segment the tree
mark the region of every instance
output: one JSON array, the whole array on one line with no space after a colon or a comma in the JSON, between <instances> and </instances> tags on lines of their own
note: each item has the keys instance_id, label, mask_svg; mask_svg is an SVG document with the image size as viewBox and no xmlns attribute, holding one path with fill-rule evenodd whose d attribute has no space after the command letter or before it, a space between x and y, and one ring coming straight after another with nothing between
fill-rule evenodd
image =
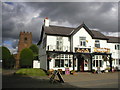
<instances>
[{"instance_id":1,"label":"tree","mask_svg":"<svg viewBox=\"0 0 120 90\"><path fill-rule=\"evenodd\" d=\"M39 49L37 45L33 44L29 47L33 52L34 58L34 59L38 59L38 55Z\"/></svg>"},{"instance_id":2,"label":"tree","mask_svg":"<svg viewBox=\"0 0 120 90\"><path fill-rule=\"evenodd\" d=\"M15 59L13 54L10 56L10 60L9 65L10 63L10 68L14 68L15 63Z\"/></svg>"},{"instance_id":3,"label":"tree","mask_svg":"<svg viewBox=\"0 0 120 90\"><path fill-rule=\"evenodd\" d=\"M29 68L32 67L33 61L33 54L32 50L28 48L25 48L21 51L20 56L20 65L21 67L25 67Z\"/></svg>"},{"instance_id":4,"label":"tree","mask_svg":"<svg viewBox=\"0 0 120 90\"><path fill-rule=\"evenodd\" d=\"M11 54L8 48L3 46L1 47L0 48L2 51L2 67L5 68L9 68L10 66L10 58Z\"/></svg>"}]
</instances>

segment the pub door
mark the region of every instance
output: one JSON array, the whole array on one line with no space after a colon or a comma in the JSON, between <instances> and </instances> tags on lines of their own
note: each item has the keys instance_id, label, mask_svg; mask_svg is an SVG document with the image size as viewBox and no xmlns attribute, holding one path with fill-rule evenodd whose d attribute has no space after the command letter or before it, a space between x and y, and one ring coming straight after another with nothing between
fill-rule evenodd
<instances>
[{"instance_id":1,"label":"pub door","mask_svg":"<svg viewBox=\"0 0 120 90\"><path fill-rule=\"evenodd\" d=\"M84 70L84 58L81 58L79 55L78 59L77 70L78 71L79 71L83 72Z\"/></svg>"},{"instance_id":2,"label":"pub door","mask_svg":"<svg viewBox=\"0 0 120 90\"><path fill-rule=\"evenodd\" d=\"M82 60L80 64L81 64L80 67L80 71L83 72L84 72L84 60Z\"/></svg>"}]
</instances>

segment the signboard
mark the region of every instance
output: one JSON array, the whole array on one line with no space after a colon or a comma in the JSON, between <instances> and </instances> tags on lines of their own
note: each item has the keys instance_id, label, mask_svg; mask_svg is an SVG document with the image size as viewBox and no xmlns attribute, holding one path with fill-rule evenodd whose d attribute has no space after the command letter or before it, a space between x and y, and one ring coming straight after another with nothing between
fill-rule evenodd
<instances>
[{"instance_id":1,"label":"signboard","mask_svg":"<svg viewBox=\"0 0 120 90\"><path fill-rule=\"evenodd\" d=\"M91 49L89 48L75 48L75 52L88 53L90 53Z\"/></svg>"},{"instance_id":2,"label":"signboard","mask_svg":"<svg viewBox=\"0 0 120 90\"><path fill-rule=\"evenodd\" d=\"M94 52L98 52L105 53L110 53L110 49L108 48L94 48Z\"/></svg>"},{"instance_id":3,"label":"signboard","mask_svg":"<svg viewBox=\"0 0 120 90\"><path fill-rule=\"evenodd\" d=\"M69 68L65 68L65 75L70 75L70 71Z\"/></svg>"},{"instance_id":4,"label":"signboard","mask_svg":"<svg viewBox=\"0 0 120 90\"><path fill-rule=\"evenodd\" d=\"M59 71L55 70L51 77L50 78L50 82L54 82L55 80L55 76L57 75L60 81L60 82L64 83L63 77L62 76Z\"/></svg>"}]
</instances>

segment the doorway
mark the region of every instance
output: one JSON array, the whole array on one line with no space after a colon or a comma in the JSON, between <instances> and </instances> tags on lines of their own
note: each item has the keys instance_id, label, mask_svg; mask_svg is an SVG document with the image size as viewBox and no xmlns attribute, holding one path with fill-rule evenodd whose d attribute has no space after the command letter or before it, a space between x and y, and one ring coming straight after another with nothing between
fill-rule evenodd
<instances>
[{"instance_id":1,"label":"doorway","mask_svg":"<svg viewBox=\"0 0 120 90\"><path fill-rule=\"evenodd\" d=\"M77 70L78 71L84 72L84 57L80 55L78 55L77 60L78 58Z\"/></svg>"}]
</instances>

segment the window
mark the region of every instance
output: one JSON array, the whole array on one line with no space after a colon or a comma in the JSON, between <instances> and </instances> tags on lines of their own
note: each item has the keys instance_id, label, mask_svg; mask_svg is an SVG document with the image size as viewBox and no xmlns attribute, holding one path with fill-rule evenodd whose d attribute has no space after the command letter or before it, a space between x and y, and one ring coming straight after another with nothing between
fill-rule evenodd
<instances>
[{"instance_id":1,"label":"window","mask_svg":"<svg viewBox=\"0 0 120 90\"><path fill-rule=\"evenodd\" d=\"M101 55L95 55L95 57L93 61L93 67L102 67L103 66L103 62L102 59L101 61L102 57Z\"/></svg>"},{"instance_id":2,"label":"window","mask_svg":"<svg viewBox=\"0 0 120 90\"><path fill-rule=\"evenodd\" d=\"M115 44L115 49L116 51L117 47Z\"/></svg>"},{"instance_id":3,"label":"window","mask_svg":"<svg viewBox=\"0 0 120 90\"><path fill-rule=\"evenodd\" d=\"M69 67L72 67L72 60L69 60Z\"/></svg>"},{"instance_id":4,"label":"window","mask_svg":"<svg viewBox=\"0 0 120 90\"><path fill-rule=\"evenodd\" d=\"M25 37L24 40L27 40L27 37Z\"/></svg>"},{"instance_id":5,"label":"window","mask_svg":"<svg viewBox=\"0 0 120 90\"><path fill-rule=\"evenodd\" d=\"M24 40L25 44L27 41L27 37L25 37Z\"/></svg>"},{"instance_id":6,"label":"window","mask_svg":"<svg viewBox=\"0 0 120 90\"><path fill-rule=\"evenodd\" d=\"M120 58L119 60L119 66L120 64Z\"/></svg>"},{"instance_id":7,"label":"window","mask_svg":"<svg viewBox=\"0 0 120 90\"><path fill-rule=\"evenodd\" d=\"M65 59L65 67L68 67L68 59Z\"/></svg>"},{"instance_id":8,"label":"window","mask_svg":"<svg viewBox=\"0 0 120 90\"><path fill-rule=\"evenodd\" d=\"M118 65L118 59L114 59L116 60L116 65Z\"/></svg>"},{"instance_id":9,"label":"window","mask_svg":"<svg viewBox=\"0 0 120 90\"><path fill-rule=\"evenodd\" d=\"M64 67L64 60L60 60L60 64L62 65L59 66Z\"/></svg>"},{"instance_id":10,"label":"window","mask_svg":"<svg viewBox=\"0 0 120 90\"><path fill-rule=\"evenodd\" d=\"M102 60L99 60L99 66L102 67Z\"/></svg>"},{"instance_id":11,"label":"window","mask_svg":"<svg viewBox=\"0 0 120 90\"><path fill-rule=\"evenodd\" d=\"M115 50L120 50L120 45L118 44L119 45L115 45Z\"/></svg>"},{"instance_id":12,"label":"window","mask_svg":"<svg viewBox=\"0 0 120 90\"><path fill-rule=\"evenodd\" d=\"M93 62L93 67L95 67L95 59Z\"/></svg>"},{"instance_id":13,"label":"window","mask_svg":"<svg viewBox=\"0 0 120 90\"><path fill-rule=\"evenodd\" d=\"M100 48L100 41L99 40L95 40L95 47Z\"/></svg>"},{"instance_id":14,"label":"window","mask_svg":"<svg viewBox=\"0 0 120 90\"><path fill-rule=\"evenodd\" d=\"M56 44L56 49L62 51L63 49L63 38L61 37L57 37Z\"/></svg>"},{"instance_id":15,"label":"window","mask_svg":"<svg viewBox=\"0 0 120 90\"><path fill-rule=\"evenodd\" d=\"M88 67L88 59L86 60L84 60L84 66L87 67Z\"/></svg>"},{"instance_id":16,"label":"window","mask_svg":"<svg viewBox=\"0 0 120 90\"><path fill-rule=\"evenodd\" d=\"M120 50L120 45L117 45L118 50Z\"/></svg>"},{"instance_id":17,"label":"window","mask_svg":"<svg viewBox=\"0 0 120 90\"><path fill-rule=\"evenodd\" d=\"M73 59L72 61L72 55L60 54L61 55L57 55L55 58L55 67L72 67L72 66L73 62L72 64ZM67 56L67 57L66 58L66 56Z\"/></svg>"},{"instance_id":18,"label":"window","mask_svg":"<svg viewBox=\"0 0 120 90\"><path fill-rule=\"evenodd\" d=\"M60 67L60 61L61 60L57 59L55 61L55 67Z\"/></svg>"},{"instance_id":19,"label":"window","mask_svg":"<svg viewBox=\"0 0 120 90\"><path fill-rule=\"evenodd\" d=\"M98 67L98 60L96 60L96 67Z\"/></svg>"},{"instance_id":20,"label":"window","mask_svg":"<svg viewBox=\"0 0 120 90\"><path fill-rule=\"evenodd\" d=\"M80 46L86 46L86 37L80 37Z\"/></svg>"}]
</instances>

